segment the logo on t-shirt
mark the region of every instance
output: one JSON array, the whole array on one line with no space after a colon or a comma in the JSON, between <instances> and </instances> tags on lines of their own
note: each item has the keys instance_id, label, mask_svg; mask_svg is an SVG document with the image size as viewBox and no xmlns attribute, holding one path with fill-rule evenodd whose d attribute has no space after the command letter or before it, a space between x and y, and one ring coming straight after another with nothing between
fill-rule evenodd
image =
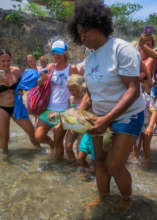
<instances>
[{"instance_id":1,"label":"logo on t-shirt","mask_svg":"<svg viewBox=\"0 0 157 220\"><path fill-rule=\"evenodd\" d=\"M99 70L99 65L95 65L97 66L91 68L91 71L87 73L87 77L91 78L93 80L101 81L102 77L103 79L103 75Z\"/></svg>"},{"instance_id":2,"label":"logo on t-shirt","mask_svg":"<svg viewBox=\"0 0 157 220\"><path fill-rule=\"evenodd\" d=\"M62 86L65 85L65 84L67 80L67 75L66 77L64 73L60 73L59 75L55 74L53 74L51 82L58 86Z\"/></svg>"}]
</instances>

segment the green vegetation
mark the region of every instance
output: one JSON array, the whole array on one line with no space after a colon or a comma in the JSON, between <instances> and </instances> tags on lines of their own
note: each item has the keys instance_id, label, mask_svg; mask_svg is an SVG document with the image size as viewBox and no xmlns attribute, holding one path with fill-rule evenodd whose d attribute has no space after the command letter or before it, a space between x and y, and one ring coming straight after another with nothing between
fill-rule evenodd
<instances>
[{"instance_id":1,"label":"green vegetation","mask_svg":"<svg viewBox=\"0 0 157 220\"><path fill-rule=\"evenodd\" d=\"M119 23L125 21L128 17L129 16L141 9L143 7L139 4L135 4L129 3L124 4L120 3L116 3L118 4L113 4L111 7L112 14L115 19L116 22Z\"/></svg>"},{"instance_id":2,"label":"green vegetation","mask_svg":"<svg viewBox=\"0 0 157 220\"><path fill-rule=\"evenodd\" d=\"M31 1L26 5L25 10L26 12L31 13L29 14L39 19L44 20L49 15L47 11L43 10L41 6L38 5L38 4Z\"/></svg>"},{"instance_id":3,"label":"green vegetation","mask_svg":"<svg viewBox=\"0 0 157 220\"><path fill-rule=\"evenodd\" d=\"M35 3L30 0L29 1L27 5L26 4L25 11L27 12L33 16L38 18L41 19L45 19L45 17L52 17L53 19L57 19L57 20L65 22L67 19L71 17L73 12L74 6L74 2L70 2L63 0L46 0L40 1L44 3L45 7L45 9L41 6L36 3ZM24 1L22 0L11 0L20 3L21 3Z\"/></svg>"},{"instance_id":4,"label":"green vegetation","mask_svg":"<svg viewBox=\"0 0 157 220\"><path fill-rule=\"evenodd\" d=\"M22 13L19 11L13 10L12 13L7 15L6 18L6 22L9 24L10 23L18 25L20 28L23 24L23 20L24 20Z\"/></svg>"},{"instance_id":5,"label":"green vegetation","mask_svg":"<svg viewBox=\"0 0 157 220\"><path fill-rule=\"evenodd\" d=\"M113 17L114 24L119 33L121 33L125 35L126 36L130 36L130 34L135 38L139 37L142 32L143 32L145 25L153 25L154 27L154 35L156 39L157 37L157 13L150 14L148 18L145 20L141 20L135 19L135 15L134 17L135 12L139 11L142 7L140 4L133 3L129 3L125 2L127 3L121 3L113 4L111 5L111 9ZM36 17L40 19L44 19L47 16L60 21L66 22L68 18L70 18L72 15L74 7L74 2L67 1L65 0L38 0L37 2L43 3L44 7L41 6L36 3L34 3L30 0L29 1L25 9L25 11ZM21 12L20 3L24 1L22 0L11 0L17 3L18 9L16 10L14 9L11 15L8 15L7 19L9 23L15 23L21 25L23 21ZM106 3L107 5L107 0Z\"/></svg>"},{"instance_id":6,"label":"green vegetation","mask_svg":"<svg viewBox=\"0 0 157 220\"><path fill-rule=\"evenodd\" d=\"M154 37L157 41L157 15L156 13L150 14L148 18L145 20L139 20L135 19L134 14L134 13L138 11L143 7L139 4L129 3L120 3L116 4L112 4L111 7L113 17L114 21L114 24L120 33L124 34L126 36L130 36L130 33L137 41L137 39L143 31L145 26L148 25L152 25L154 26L154 30L153 35L154 33Z\"/></svg>"},{"instance_id":7,"label":"green vegetation","mask_svg":"<svg viewBox=\"0 0 157 220\"><path fill-rule=\"evenodd\" d=\"M69 2L64 0L44 0L45 5L46 7L49 11L50 16L54 18L55 19L62 21L66 21L68 18L72 16L73 11L74 7L74 3L73 2Z\"/></svg>"},{"instance_id":8,"label":"green vegetation","mask_svg":"<svg viewBox=\"0 0 157 220\"><path fill-rule=\"evenodd\" d=\"M21 5L19 4L17 5L13 4L13 8L14 8L11 13L6 16L6 18L5 18L7 23L9 24L9 23L18 25L20 27L23 25L24 21L24 17L21 9ZM16 0L16 1L20 2L20 0Z\"/></svg>"},{"instance_id":9,"label":"green vegetation","mask_svg":"<svg viewBox=\"0 0 157 220\"><path fill-rule=\"evenodd\" d=\"M36 59L37 61L42 55L43 57L43 52L41 48L39 47L41 46L37 46L36 48L37 49L33 51L32 54Z\"/></svg>"}]
</instances>

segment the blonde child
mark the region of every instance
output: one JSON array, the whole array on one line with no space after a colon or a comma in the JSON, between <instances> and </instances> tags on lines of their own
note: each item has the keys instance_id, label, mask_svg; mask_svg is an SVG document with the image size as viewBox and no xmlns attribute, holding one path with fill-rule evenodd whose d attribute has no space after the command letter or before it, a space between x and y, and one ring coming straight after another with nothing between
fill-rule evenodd
<instances>
[{"instance_id":1,"label":"blonde child","mask_svg":"<svg viewBox=\"0 0 157 220\"><path fill-rule=\"evenodd\" d=\"M77 140L78 141L77 146L80 146L78 147L77 148L78 154L77 158L80 164L84 170L89 170L89 165L87 161L86 160L87 155L90 154L91 156L92 162L94 167L95 167L94 164L95 159L93 142L92 140L92 136L88 134L80 135L77 133L70 130L67 133L66 138L66 142L65 146L68 157L70 160L74 161L76 160L75 155L73 151L73 145L75 140ZM81 76L77 74L74 74L70 76L67 82L67 84L68 88L72 95L69 98L69 108L79 108L79 106L81 102L81 100L86 90L86 85L83 76Z\"/></svg>"},{"instance_id":2,"label":"blonde child","mask_svg":"<svg viewBox=\"0 0 157 220\"><path fill-rule=\"evenodd\" d=\"M68 101L69 105L69 108L78 108L81 102L81 100L86 90L86 87L85 82L83 76L81 76L77 74L73 74L68 78L67 82L67 86L71 94ZM66 152L69 159L69 160L74 161L76 161L75 155L73 151L73 145L76 139L79 143L79 141L81 137L82 136L75 132L74 131L68 130L66 135L65 146Z\"/></svg>"}]
</instances>

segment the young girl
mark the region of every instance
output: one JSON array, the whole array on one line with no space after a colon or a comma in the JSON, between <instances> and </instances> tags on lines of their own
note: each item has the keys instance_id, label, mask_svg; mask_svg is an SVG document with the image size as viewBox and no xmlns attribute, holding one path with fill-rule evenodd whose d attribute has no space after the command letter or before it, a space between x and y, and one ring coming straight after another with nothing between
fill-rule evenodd
<instances>
[{"instance_id":1,"label":"young girl","mask_svg":"<svg viewBox=\"0 0 157 220\"><path fill-rule=\"evenodd\" d=\"M94 153L94 148L92 138L92 136L88 134L84 134L83 136L77 133L70 130L67 133L66 138L66 142L65 146L67 154L70 160L75 161L75 155L72 149L73 149L73 145L75 140L77 139L78 143L76 144L79 146L78 151L78 155L77 159L79 160L81 166L86 169L89 169L89 166L87 161L86 160L87 155L90 154L91 154L91 158L94 166L94 162L95 158ZM69 97L69 108L78 108L82 98L86 90L86 87L84 79L82 76L76 74L72 74L74 75L70 76L67 82L67 84L68 88L72 95L72 96ZM80 141L81 139L81 143Z\"/></svg>"},{"instance_id":2,"label":"young girl","mask_svg":"<svg viewBox=\"0 0 157 220\"><path fill-rule=\"evenodd\" d=\"M94 174L95 172L95 158L94 147L93 143L92 136L88 134L83 134L82 138L81 139L80 145L79 146L78 159L83 169L84 167L84 171L89 171L89 167L90 169L88 162L86 160L87 155L91 155L91 159L94 170Z\"/></svg>"},{"instance_id":3,"label":"young girl","mask_svg":"<svg viewBox=\"0 0 157 220\"><path fill-rule=\"evenodd\" d=\"M85 82L83 76L81 76L77 74L74 74L70 76L67 81L67 86L71 94L68 101L69 103L69 108L78 108L82 98L86 90L86 87ZM66 136L65 144L65 148L67 153L68 158L72 161L76 161L75 155L73 151L73 145L76 139L80 140L81 135L73 131L69 130L68 129Z\"/></svg>"}]
</instances>

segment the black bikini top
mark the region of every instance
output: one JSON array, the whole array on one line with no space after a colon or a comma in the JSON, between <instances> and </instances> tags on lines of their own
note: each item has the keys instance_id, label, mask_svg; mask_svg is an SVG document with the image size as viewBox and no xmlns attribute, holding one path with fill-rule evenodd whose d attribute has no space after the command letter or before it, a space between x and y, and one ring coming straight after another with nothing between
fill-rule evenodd
<instances>
[{"instance_id":1,"label":"black bikini top","mask_svg":"<svg viewBox=\"0 0 157 220\"><path fill-rule=\"evenodd\" d=\"M15 90L20 80L20 78L17 82L10 86L0 85L0 93L4 92L11 89L11 90Z\"/></svg>"}]
</instances>

